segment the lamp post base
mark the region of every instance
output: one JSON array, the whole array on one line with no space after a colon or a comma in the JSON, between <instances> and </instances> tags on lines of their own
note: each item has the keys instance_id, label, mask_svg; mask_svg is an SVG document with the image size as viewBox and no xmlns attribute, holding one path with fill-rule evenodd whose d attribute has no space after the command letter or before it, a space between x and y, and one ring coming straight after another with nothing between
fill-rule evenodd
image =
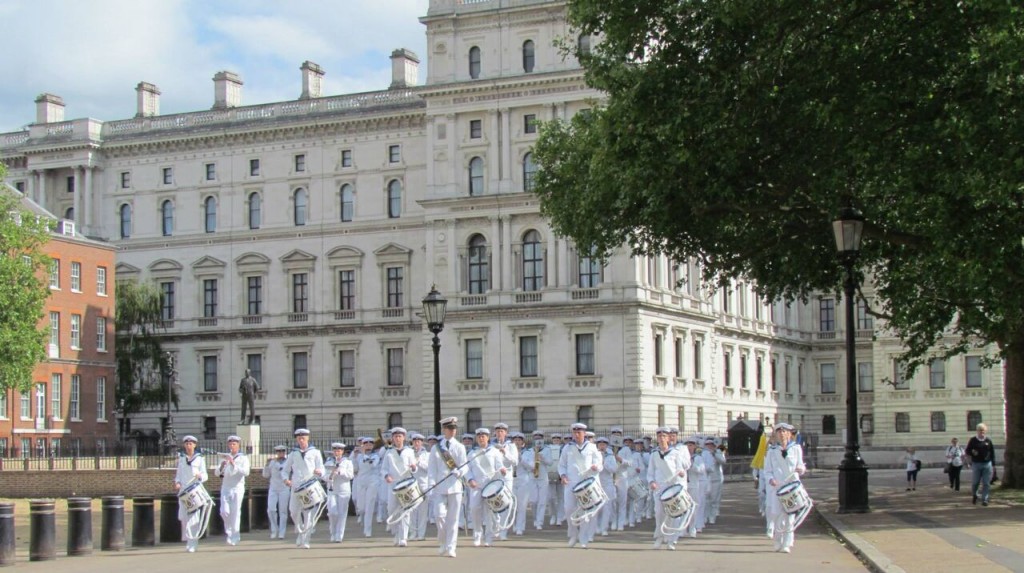
<instances>
[{"instance_id":1,"label":"lamp post base","mask_svg":"<svg viewBox=\"0 0 1024 573\"><path fill-rule=\"evenodd\" d=\"M868 490L868 467L858 455L854 457L848 456L840 463L838 480L839 492L839 504L838 513L842 514L851 513L865 513L870 512Z\"/></svg>"}]
</instances>

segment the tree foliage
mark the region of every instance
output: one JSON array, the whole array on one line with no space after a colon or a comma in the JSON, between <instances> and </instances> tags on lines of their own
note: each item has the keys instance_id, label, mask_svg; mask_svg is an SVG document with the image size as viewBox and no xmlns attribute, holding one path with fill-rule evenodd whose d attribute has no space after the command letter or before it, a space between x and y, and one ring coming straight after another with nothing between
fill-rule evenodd
<instances>
[{"instance_id":1,"label":"tree foliage","mask_svg":"<svg viewBox=\"0 0 1024 573\"><path fill-rule=\"evenodd\" d=\"M0 391L15 389L21 392L29 392L33 381L32 374L37 364L46 358L45 339L48 328L41 325L46 300L50 294L47 281L50 259L42 252L42 246L48 241L50 226L54 222L47 218L37 218L35 214L23 209L18 196L0 187ZM3 178L3 167L0 163L0 182Z\"/></svg>"},{"instance_id":2,"label":"tree foliage","mask_svg":"<svg viewBox=\"0 0 1024 573\"><path fill-rule=\"evenodd\" d=\"M593 112L545 126L534 152L540 167L535 190L556 231L606 254L626 244L635 253L663 252L676 259L700 256L707 280L720 282L737 276L754 281L765 299L805 297L816 290L838 291L843 275L829 225L843 206L853 205L868 219L860 265L876 284L876 311L904 339L911 367L937 354L948 356L992 342L1006 360L1007 440L1005 483L1024 486L1024 173L1024 4L983 0L931 3L888 0L833 2L822 0L570 0L570 22L581 32L602 38L590 54L580 54L588 84L608 94Z\"/></svg>"},{"instance_id":3,"label":"tree foliage","mask_svg":"<svg viewBox=\"0 0 1024 573\"><path fill-rule=\"evenodd\" d=\"M159 334L163 327L161 312L161 295L158 289L150 284L131 281L118 282L115 320L116 336L117 384L116 401L126 416L148 407L166 406L168 401L168 386L171 382L169 377L162 374L170 372L170 365L160 343ZM178 396L171 388L171 400L177 408Z\"/></svg>"}]
</instances>

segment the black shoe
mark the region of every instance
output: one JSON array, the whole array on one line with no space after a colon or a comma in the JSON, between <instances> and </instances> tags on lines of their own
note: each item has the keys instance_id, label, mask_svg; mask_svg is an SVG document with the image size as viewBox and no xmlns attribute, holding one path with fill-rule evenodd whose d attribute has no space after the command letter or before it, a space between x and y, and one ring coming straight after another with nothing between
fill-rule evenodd
<instances>
[{"instance_id":1,"label":"black shoe","mask_svg":"<svg viewBox=\"0 0 1024 573\"><path fill-rule=\"evenodd\" d=\"M986 506L987 507L989 505L988 502L989 501L982 501L982 506Z\"/></svg>"},{"instance_id":2,"label":"black shoe","mask_svg":"<svg viewBox=\"0 0 1024 573\"><path fill-rule=\"evenodd\" d=\"M973 495L972 498L972 504L976 505L977 503L978 498L977 495Z\"/></svg>"},{"instance_id":3,"label":"black shoe","mask_svg":"<svg viewBox=\"0 0 1024 573\"><path fill-rule=\"evenodd\" d=\"M906 491L911 491L911 489L912 488L908 487L907 486Z\"/></svg>"}]
</instances>

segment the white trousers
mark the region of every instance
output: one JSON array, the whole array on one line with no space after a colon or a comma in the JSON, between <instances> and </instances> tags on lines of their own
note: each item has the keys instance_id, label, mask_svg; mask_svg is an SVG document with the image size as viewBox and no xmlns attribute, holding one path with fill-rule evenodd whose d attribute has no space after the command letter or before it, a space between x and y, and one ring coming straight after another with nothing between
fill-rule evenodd
<instances>
[{"instance_id":1,"label":"white trousers","mask_svg":"<svg viewBox=\"0 0 1024 573\"><path fill-rule=\"evenodd\" d=\"M328 494L327 511L329 520L331 541L343 541L345 532L347 519L351 497L351 490L337 492L332 492Z\"/></svg>"},{"instance_id":2,"label":"white trousers","mask_svg":"<svg viewBox=\"0 0 1024 573\"><path fill-rule=\"evenodd\" d=\"M288 519L288 511L290 496L290 490L286 488L275 489L271 488L268 493L268 503L267 512L270 524L271 535L274 537L283 536L286 531Z\"/></svg>"},{"instance_id":3,"label":"white trousers","mask_svg":"<svg viewBox=\"0 0 1024 573\"><path fill-rule=\"evenodd\" d=\"M224 525L224 531L228 542L237 544L240 540L240 532L241 506L244 494L244 486L227 489L222 489L220 499L220 512Z\"/></svg>"},{"instance_id":4,"label":"white trousers","mask_svg":"<svg viewBox=\"0 0 1024 573\"><path fill-rule=\"evenodd\" d=\"M462 506L463 492L447 494L436 494L432 495L435 511L435 517L437 522L438 542L441 549L445 551L454 551L457 545L459 521Z\"/></svg>"}]
</instances>

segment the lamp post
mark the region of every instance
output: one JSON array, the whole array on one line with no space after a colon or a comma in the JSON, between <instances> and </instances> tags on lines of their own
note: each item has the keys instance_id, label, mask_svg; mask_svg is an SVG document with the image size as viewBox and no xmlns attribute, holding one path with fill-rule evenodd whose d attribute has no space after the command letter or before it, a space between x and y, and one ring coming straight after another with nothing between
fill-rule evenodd
<instances>
[{"instance_id":1,"label":"lamp post","mask_svg":"<svg viewBox=\"0 0 1024 573\"><path fill-rule=\"evenodd\" d=\"M439 358L440 344L439 333L443 330L447 301L437 290L434 284L431 290L422 302L424 316L426 320L428 329L433 334L432 347L433 351L434 401L434 432L436 436L441 434L440 422L441 418L441 401L439 367Z\"/></svg>"},{"instance_id":2,"label":"lamp post","mask_svg":"<svg viewBox=\"0 0 1024 573\"><path fill-rule=\"evenodd\" d=\"M167 424L164 435L164 444L169 454L176 445L176 438L173 426L172 409L171 411L172 399L172 388L176 383L177 372L175 368L175 356L170 352L165 352L168 367L167 382L167 389L166 410Z\"/></svg>"},{"instance_id":3,"label":"lamp post","mask_svg":"<svg viewBox=\"0 0 1024 573\"><path fill-rule=\"evenodd\" d=\"M854 269L859 254L864 222L864 216L851 206L842 210L838 219L833 222L833 229L838 252L846 271L844 286L845 297L847 370L846 375L847 431L844 457L839 466L839 513L864 513L869 511L868 494L868 469L859 452L858 425L857 368L855 350L854 298L856 290L856 280Z\"/></svg>"}]
</instances>

